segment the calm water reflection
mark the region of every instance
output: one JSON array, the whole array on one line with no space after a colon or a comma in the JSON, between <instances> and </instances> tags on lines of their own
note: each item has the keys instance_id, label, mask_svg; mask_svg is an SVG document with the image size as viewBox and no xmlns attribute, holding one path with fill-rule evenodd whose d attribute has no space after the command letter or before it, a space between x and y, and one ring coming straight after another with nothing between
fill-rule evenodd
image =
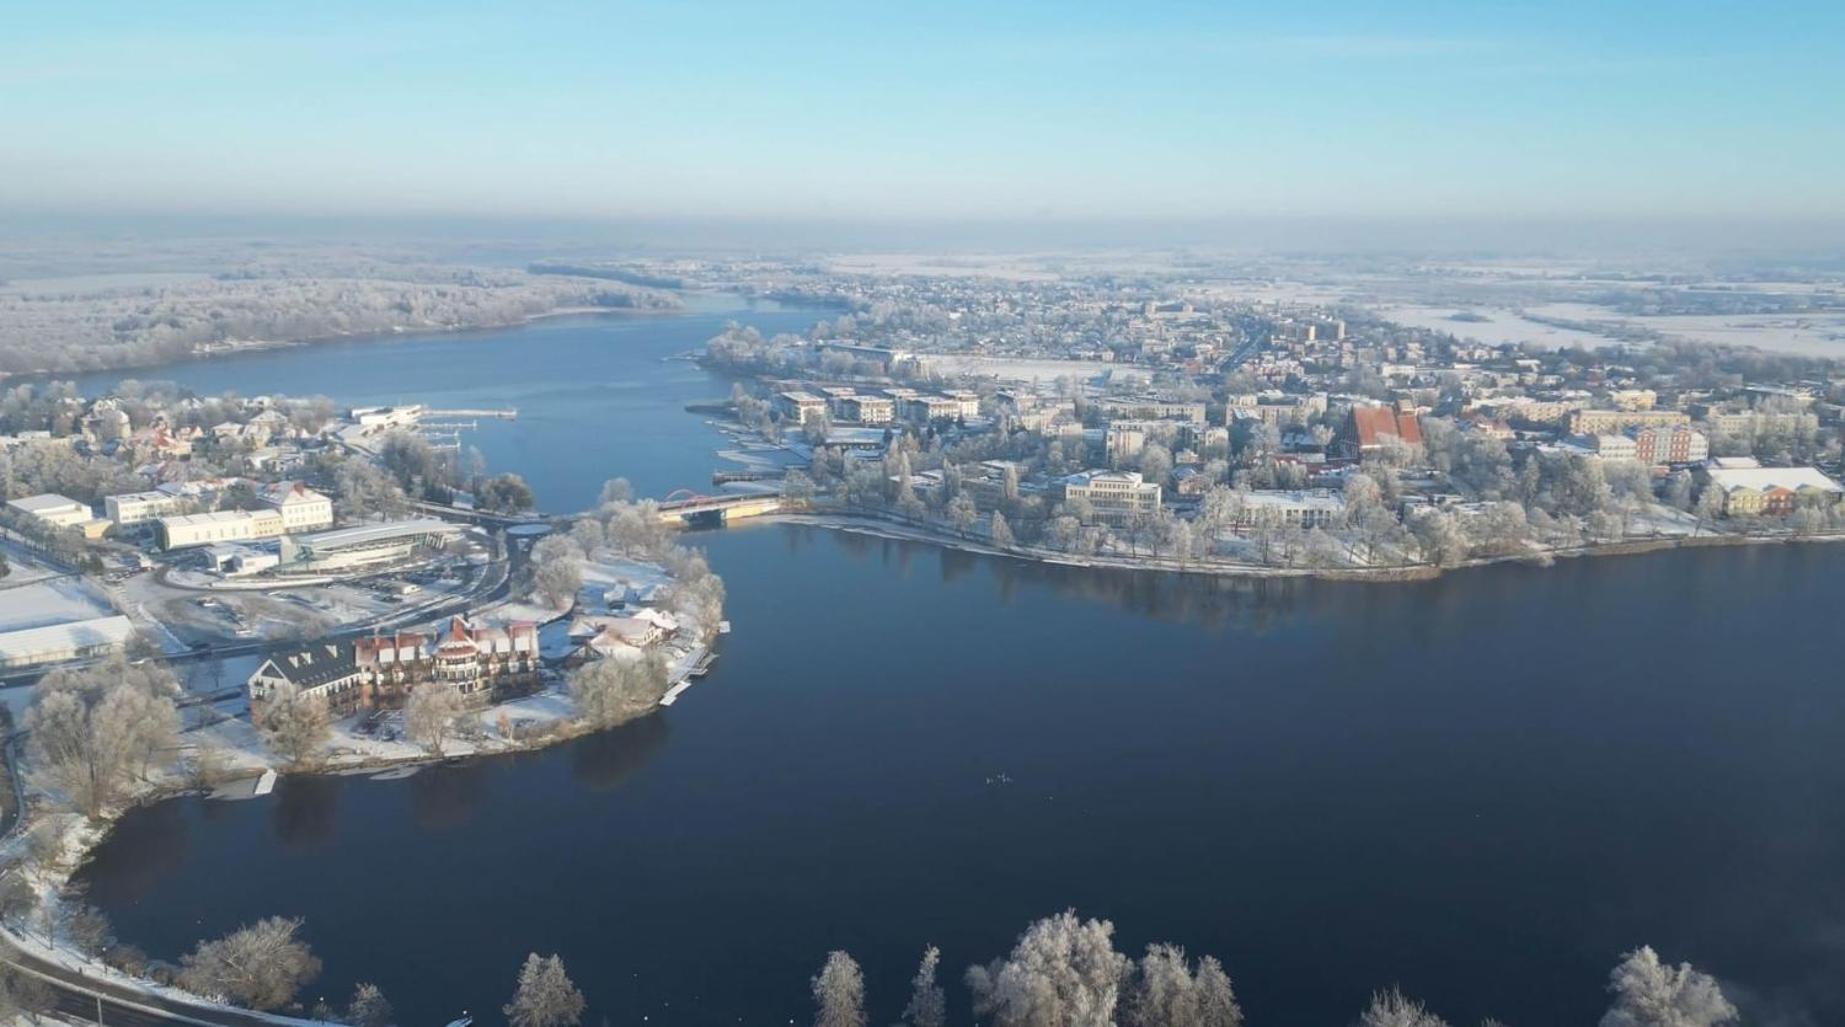
<instances>
[{"instance_id":1,"label":"calm water reflection","mask_svg":"<svg viewBox=\"0 0 1845 1027\"><path fill-rule=\"evenodd\" d=\"M1493 1014L1515 1024L1594 1023L1616 954L1643 941L1705 967L1788 1024L1845 1023L1845 695L1838 687L1836 630L1845 548L1733 549L1483 571L1397 586L1191 579L1046 567L808 529L761 526L698 536L728 584L732 621L716 671L667 714L536 755L424 771L405 780L288 779L268 801L178 801L131 813L82 876L123 935L165 958L259 915L303 915L327 972L312 994L342 999L356 980L377 980L410 1024L445 1022L460 1009L497 1010L526 951L560 951L593 1003L585 1023L784 1023L807 1016L806 979L829 948L849 948L866 964L876 1021L894 1019L920 947L939 943L952 969L998 954L1029 919L1070 906L1117 920L1124 949L1166 938L1225 958L1255 1024L1346 1023L1374 987L1401 982L1458 1024ZM519 422L484 426L478 439L494 466L522 471L554 510L591 502L603 478L624 473L652 495L705 479L719 437L682 406L728 385L668 356L703 341L731 314L565 321L473 337L303 349L145 374L212 390L326 392L347 401L520 406ZM804 329L811 313L746 311L765 331Z\"/></svg>"},{"instance_id":2,"label":"calm water reflection","mask_svg":"<svg viewBox=\"0 0 1845 1027\"><path fill-rule=\"evenodd\" d=\"M1824 1023L1844 1019L1845 830L1838 742L1845 725L1827 624L1839 598L1845 553L1833 547L1738 549L1500 569L1396 587L1207 580L1052 568L797 528L764 527L700 536L730 585L735 622L716 672L668 714L541 754L378 781L350 778L288 781L269 802L178 801L131 815L84 876L124 934L171 958L198 937L271 912L306 914L333 994L375 977L417 1023L501 1002L527 949L561 950L594 1003L590 1022L782 1022L807 1015L804 980L827 949L846 946L867 964L877 1018L895 1017L916 949L935 941L956 967L996 954L1028 918L1069 905L1117 920L1127 947L1166 937L1225 958L1256 1022L1344 1023L1373 987L1401 981L1462 1023L1492 1012L1516 1023L1591 1023L1605 974L1620 949L1646 941Z\"/></svg>"}]
</instances>

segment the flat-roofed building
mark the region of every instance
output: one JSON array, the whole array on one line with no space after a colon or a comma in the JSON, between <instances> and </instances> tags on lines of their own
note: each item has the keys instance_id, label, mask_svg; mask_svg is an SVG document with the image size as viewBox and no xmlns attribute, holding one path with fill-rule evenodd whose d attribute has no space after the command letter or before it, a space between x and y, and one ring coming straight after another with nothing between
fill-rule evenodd
<instances>
[{"instance_id":1,"label":"flat-roofed building","mask_svg":"<svg viewBox=\"0 0 1845 1027\"><path fill-rule=\"evenodd\" d=\"M947 396L927 394L919 394L897 398L897 415L907 422L920 425L942 420L955 420L962 417L964 408L961 401Z\"/></svg>"},{"instance_id":2,"label":"flat-roofed building","mask_svg":"<svg viewBox=\"0 0 1845 1027\"><path fill-rule=\"evenodd\" d=\"M156 521L161 548L170 550L228 542L238 542L278 537L284 534L284 521L281 513L273 508L254 511L225 511L161 517Z\"/></svg>"},{"instance_id":3,"label":"flat-roofed building","mask_svg":"<svg viewBox=\"0 0 1845 1027\"><path fill-rule=\"evenodd\" d=\"M0 669L11 669L99 657L120 650L135 635L135 627L128 617L118 615L0 632Z\"/></svg>"},{"instance_id":4,"label":"flat-roofed building","mask_svg":"<svg viewBox=\"0 0 1845 1027\"><path fill-rule=\"evenodd\" d=\"M7 506L14 511L26 515L47 526L57 528L77 527L93 519L91 507L65 496L53 493L44 493L8 501Z\"/></svg>"},{"instance_id":5,"label":"flat-roofed building","mask_svg":"<svg viewBox=\"0 0 1845 1027\"><path fill-rule=\"evenodd\" d=\"M1138 471L1091 470L1068 476L1063 481L1064 501L1085 501L1094 512L1096 521L1116 527L1130 526L1139 516L1159 513L1162 504L1161 487L1158 483L1146 482Z\"/></svg>"},{"instance_id":6,"label":"flat-roofed building","mask_svg":"<svg viewBox=\"0 0 1845 1027\"><path fill-rule=\"evenodd\" d=\"M1635 440L1625 435L1617 434L1599 434L1577 438L1573 440L1578 447L1606 460L1635 460L1639 459Z\"/></svg>"},{"instance_id":7,"label":"flat-roofed building","mask_svg":"<svg viewBox=\"0 0 1845 1027\"><path fill-rule=\"evenodd\" d=\"M1105 412L1110 418L1175 421L1200 426L1206 424L1206 406L1203 402L1185 401L1157 398L1139 399L1117 399L1105 401L1102 405Z\"/></svg>"},{"instance_id":8,"label":"flat-roofed building","mask_svg":"<svg viewBox=\"0 0 1845 1027\"><path fill-rule=\"evenodd\" d=\"M824 418L827 411L827 401L823 397L801 391L785 391L777 394L774 401L775 409L786 418L803 424Z\"/></svg>"},{"instance_id":9,"label":"flat-roofed building","mask_svg":"<svg viewBox=\"0 0 1845 1027\"><path fill-rule=\"evenodd\" d=\"M156 491L145 491L104 497L104 508L107 518L118 527L126 527L150 522L166 516L174 515L184 508L185 502L182 498L166 492Z\"/></svg>"},{"instance_id":10,"label":"flat-roofed building","mask_svg":"<svg viewBox=\"0 0 1845 1027\"><path fill-rule=\"evenodd\" d=\"M1234 521L1238 528L1285 526L1295 526L1308 529L1330 527L1342 522L1346 507L1342 494L1326 489L1303 490L1256 490L1242 494Z\"/></svg>"},{"instance_id":11,"label":"flat-roofed building","mask_svg":"<svg viewBox=\"0 0 1845 1027\"><path fill-rule=\"evenodd\" d=\"M463 533L462 526L431 518L423 518L364 525L313 534L284 536L280 544L278 571L285 573L325 573L408 561L422 550L435 548Z\"/></svg>"},{"instance_id":12,"label":"flat-roofed building","mask_svg":"<svg viewBox=\"0 0 1845 1027\"><path fill-rule=\"evenodd\" d=\"M1630 428L1653 426L1669 426L1690 423L1690 415L1681 411L1665 409L1625 410L1602 410L1580 409L1570 413L1568 427L1571 434L1582 435L1609 434L1623 432Z\"/></svg>"},{"instance_id":13,"label":"flat-roofed building","mask_svg":"<svg viewBox=\"0 0 1845 1027\"><path fill-rule=\"evenodd\" d=\"M869 425L882 425L889 424L895 419L895 401L891 398L878 396L854 395L839 400L836 405L840 412L841 419Z\"/></svg>"}]
</instances>

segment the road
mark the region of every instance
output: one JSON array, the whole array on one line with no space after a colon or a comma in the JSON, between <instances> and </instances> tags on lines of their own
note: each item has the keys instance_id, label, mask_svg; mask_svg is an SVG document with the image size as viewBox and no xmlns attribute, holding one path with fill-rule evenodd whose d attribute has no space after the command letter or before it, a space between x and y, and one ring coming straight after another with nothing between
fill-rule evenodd
<instances>
[{"instance_id":1,"label":"road","mask_svg":"<svg viewBox=\"0 0 1845 1027\"><path fill-rule=\"evenodd\" d=\"M190 1004L109 980L71 970L18 948L8 937L0 933L0 961L51 986L55 1013L73 1022L101 1024L105 1027L147 1027L165 1024L188 1025L192 1027L273 1027L295 1021L250 1012Z\"/></svg>"}]
</instances>

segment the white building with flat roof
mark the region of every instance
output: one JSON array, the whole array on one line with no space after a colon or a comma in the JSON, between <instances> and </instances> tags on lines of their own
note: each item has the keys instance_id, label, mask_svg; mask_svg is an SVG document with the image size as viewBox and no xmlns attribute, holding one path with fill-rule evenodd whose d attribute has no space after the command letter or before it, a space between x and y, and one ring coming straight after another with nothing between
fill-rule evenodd
<instances>
[{"instance_id":1,"label":"white building with flat roof","mask_svg":"<svg viewBox=\"0 0 1845 1027\"><path fill-rule=\"evenodd\" d=\"M185 501L182 497L163 491L145 491L104 497L104 506L106 517L118 527L130 526L149 522L178 513L184 507Z\"/></svg>"},{"instance_id":2,"label":"white building with flat roof","mask_svg":"<svg viewBox=\"0 0 1845 1027\"><path fill-rule=\"evenodd\" d=\"M93 519L90 506L58 494L45 493L12 500L7 503L8 507L50 526L58 528L76 527Z\"/></svg>"},{"instance_id":3,"label":"white building with flat roof","mask_svg":"<svg viewBox=\"0 0 1845 1027\"><path fill-rule=\"evenodd\" d=\"M1161 485L1144 481L1140 472L1096 470L1070 475L1062 481L1065 502L1082 501L1088 503L1099 522L1117 527L1130 526L1138 516L1158 513L1161 508Z\"/></svg>"},{"instance_id":4,"label":"white building with flat roof","mask_svg":"<svg viewBox=\"0 0 1845 1027\"><path fill-rule=\"evenodd\" d=\"M282 514L272 508L256 511L227 511L163 517L157 521L161 547L169 550L228 542L237 542L277 537L285 533Z\"/></svg>"},{"instance_id":5,"label":"white building with flat roof","mask_svg":"<svg viewBox=\"0 0 1845 1027\"><path fill-rule=\"evenodd\" d=\"M1240 506L1233 521L1238 528L1265 526L1296 526L1307 529L1332 527L1344 519L1346 506L1342 494L1324 489L1306 490L1253 490L1240 495Z\"/></svg>"}]
</instances>

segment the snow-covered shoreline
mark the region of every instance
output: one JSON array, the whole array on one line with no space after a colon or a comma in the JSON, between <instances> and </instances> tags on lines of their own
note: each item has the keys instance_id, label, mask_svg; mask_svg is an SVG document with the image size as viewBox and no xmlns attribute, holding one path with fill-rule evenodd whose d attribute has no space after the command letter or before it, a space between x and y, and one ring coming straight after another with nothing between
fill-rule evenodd
<instances>
[{"instance_id":1,"label":"snow-covered shoreline","mask_svg":"<svg viewBox=\"0 0 1845 1027\"><path fill-rule=\"evenodd\" d=\"M1284 567L1219 560L1177 560L1152 556L1076 555L1029 547L1000 548L971 537L956 536L878 513L857 512L779 513L762 517L762 521L805 525L873 537L930 544L946 549L1047 565L1087 569L1160 572L1208 577L1313 579L1378 583L1429 580L1451 571L1507 564L1542 564L1564 559L1622 556L1682 549L1753 545L1845 542L1845 532L1775 535L1741 533L1641 536L1570 547L1532 546L1523 552L1473 558L1448 566L1427 562L1371 567Z\"/></svg>"}]
</instances>

